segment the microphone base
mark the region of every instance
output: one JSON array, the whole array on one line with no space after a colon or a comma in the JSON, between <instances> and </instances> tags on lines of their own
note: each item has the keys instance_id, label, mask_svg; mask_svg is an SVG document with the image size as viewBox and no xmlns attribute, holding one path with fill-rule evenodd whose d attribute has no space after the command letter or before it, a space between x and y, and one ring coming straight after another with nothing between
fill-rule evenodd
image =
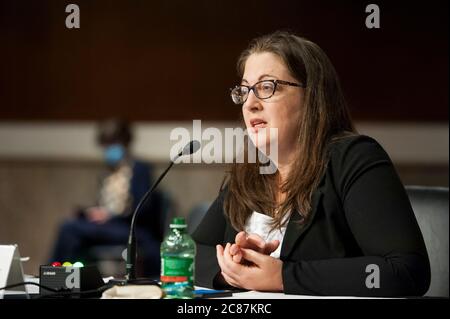
<instances>
[{"instance_id":1,"label":"microphone base","mask_svg":"<svg viewBox=\"0 0 450 319\"><path fill-rule=\"evenodd\" d=\"M148 278L124 279L126 278L115 278L108 281L108 284L116 285L120 286L131 285L155 285L160 286L160 284L156 279Z\"/></svg>"},{"instance_id":2,"label":"microphone base","mask_svg":"<svg viewBox=\"0 0 450 319\"><path fill-rule=\"evenodd\" d=\"M108 284L120 286L123 286L127 284L128 280L124 278L122 279L117 278L113 278L108 281Z\"/></svg>"}]
</instances>

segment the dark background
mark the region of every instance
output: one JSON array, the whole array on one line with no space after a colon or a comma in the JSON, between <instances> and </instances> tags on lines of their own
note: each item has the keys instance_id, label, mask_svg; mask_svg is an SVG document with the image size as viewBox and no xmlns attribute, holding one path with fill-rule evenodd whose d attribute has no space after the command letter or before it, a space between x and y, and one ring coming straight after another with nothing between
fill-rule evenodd
<instances>
[{"instance_id":1,"label":"dark background","mask_svg":"<svg viewBox=\"0 0 450 319\"><path fill-rule=\"evenodd\" d=\"M204 120L235 120L239 114L230 101L228 89L236 83L235 61L240 52L253 37L280 29L289 29L319 44L327 53L337 68L354 118L358 120L383 121L407 121L447 122L448 115L448 1L425 1L416 3L407 1L289 1L260 0L256 1L209 1L205 0L139 1L26 1L0 1L0 120L95 120L113 115L144 121L187 120L198 118ZM67 29L65 6L71 3L79 4L81 14L81 29ZM371 3L379 4L381 14L381 29L366 29L366 6Z\"/></svg>"}]
</instances>

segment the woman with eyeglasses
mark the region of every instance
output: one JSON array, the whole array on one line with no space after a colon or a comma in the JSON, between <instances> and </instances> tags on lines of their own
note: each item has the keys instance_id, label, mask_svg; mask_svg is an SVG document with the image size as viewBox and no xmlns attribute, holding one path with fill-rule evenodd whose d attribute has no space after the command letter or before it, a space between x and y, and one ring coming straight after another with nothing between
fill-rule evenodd
<instances>
[{"instance_id":1,"label":"woman with eyeglasses","mask_svg":"<svg viewBox=\"0 0 450 319\"><path fill-rule=\"evenodd\" d=\"M278 155L275 174L260 174L259 163L234 163L226 183L193 235L197 245L196 270L196 285L206 287L283 292L287 294L364 296L417 296L426 293L430 282L430 266L424 242L405 190L388 155L374 139L357 133L352 123L334 67L325 54L316 44L288 32L277 32L254 39L241 55L237 64L241 83L230 91L234 103L242 106L243 120L255 146L260 150L273 140L261 131L274 128L278 130Z\"/></svg>"}]
</instances>

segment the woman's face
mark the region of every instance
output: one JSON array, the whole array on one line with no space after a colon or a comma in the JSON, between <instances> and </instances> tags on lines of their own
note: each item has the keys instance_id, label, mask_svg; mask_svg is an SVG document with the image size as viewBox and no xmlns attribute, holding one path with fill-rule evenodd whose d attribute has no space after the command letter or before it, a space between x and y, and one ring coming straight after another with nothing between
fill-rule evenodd
<instances>
[{"instance_id":1,"label":"woman's face","mask_svg":"<svg viewBox=\"0 0 450 319\"><path fill-rule=\"evenodd\" d=\"M289 152L295 149L296 139L296 134L303 104L304 92L302 88L298 87L278 84L275 92L273 96L267 99L260 99L255 96L253 91L250 92L248 97L242 108L243 115L246 126L250 136L255 144L259 148L264 147L267 151L271 140L273 144L273 136L269 137L268 132L265 139L261 138L258 139L258 130L263 138L261 129L266 127L266 132L271 128L278 128L278 156L281 161L283 156L288 156ZM245 64L245 68L243 78L241 84L252 86L257 82L263 80L282 80L296 83L300 83L290 73L282 59L273 53L265 52L250 55Z\"/></svg>"}]
</instances>

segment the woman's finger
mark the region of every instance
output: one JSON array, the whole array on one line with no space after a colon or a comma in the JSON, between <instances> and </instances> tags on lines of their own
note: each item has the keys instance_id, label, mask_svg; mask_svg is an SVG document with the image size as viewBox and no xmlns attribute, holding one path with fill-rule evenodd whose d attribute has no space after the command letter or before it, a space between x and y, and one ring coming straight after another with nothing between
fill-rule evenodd
<instances>
[{"instance_id":1,"label":"woman's finger","mask_svg":"<svg viewBox=\"0 0 450 319\"><path fill-rule=\"evenodd\" d=\"M224 249L221 245L216 245L216 255L219 265L219 267L223 270L225 266L224 263L223 257Z\"/></svg>"},{"instance_id":2,"label":"woman's finger","mask_svg":"<svg viewBox=\"0 0 450 319\"><path fill-rule=\"evenodd\" d=\"M262 265L266 260L267 262L267 258L271 258L273 257L269 257L263 254L251 249L242 249L243 257L244 258L249 261L253 263L257 266L258 266Z\"/></svg>"},{"instance_id":3,"label":"woman's finger","mask_svg":"<svg viewBox=\"0 0 450 319\"><path fill-rule=\"evenodd\" d=\"M231 263L233 261L232 258L233 257L231 253L230 252L231 244L229 243L227 243L225 247L223 257L224 255L224 261L228 263Z\"/></svg>"},{"instance_id":4,"label":"woman's finger","mask_svg":"<svg viewBox=\"0 0 450 319\"><path fill-rule=\"evenodd\" d=\"M232 244L230 248L230 254L234 256L235 255L239 252L239 246L235 244Z\"/></svg>"},{"instance_id":5,"label":"woman's finger","mask_svg":"<svg viewBox=\"0 0 450 319\"><path fill-rule=\"evenodd\" d=\"M261 252L263 252L265 248L266 244L265 242L259 235L255 234L249 234L247 238L247 246L249 247L242 247L245 248L249 248L257 250Z\"/></svg>"},{"instance_id":6,"label":"woman's finger","mask_svg":"<svg viewBox=\"0 0 450 319\"><path fill-rule=\"evenodd\" d=\"M234 277L232 278L236 278L240 275L239 274L242 269L242 265L241 265L233 260L233 256L231 255L229 251L230 251L231 244L228 243L225 247L223 255L223 263L224 267L223 271L225 271L228 275Z\"/></svg>"},{"instance_id":7,"label":"woman's finger","mask_svg":"<svg viewBox=\"0 0 450 319\"><path fill-rule=\"evenodd\" d=\"M235 243L241 247L245 247L246 243L246 239L247 235L245 231L242 231L238 233L235 238Z\"/></svg>"},{"instance_id":8,"label":"woman's finger","mask_svg":"<svg viewBox=\"0 0 450 319\"><path fill-rule=\"evenodd\" d=\"M239 251L237 254L233 255L233 258L232 258L234 262L239 263L241 263L242 259L242 252Z\"/></svg>"},{"instance_id":9,"label":"woman's finger","mask_svg":"<svg viewBox=\"0 0 450 319\"><path fill-rule=\"evenodd\" d=\"M266 243L264 251L265 254L269 255L276 250L277 250L278 246L279 246L280 242L279 240L273 240L267 243Z\"/></svg>"}]
</instances>

